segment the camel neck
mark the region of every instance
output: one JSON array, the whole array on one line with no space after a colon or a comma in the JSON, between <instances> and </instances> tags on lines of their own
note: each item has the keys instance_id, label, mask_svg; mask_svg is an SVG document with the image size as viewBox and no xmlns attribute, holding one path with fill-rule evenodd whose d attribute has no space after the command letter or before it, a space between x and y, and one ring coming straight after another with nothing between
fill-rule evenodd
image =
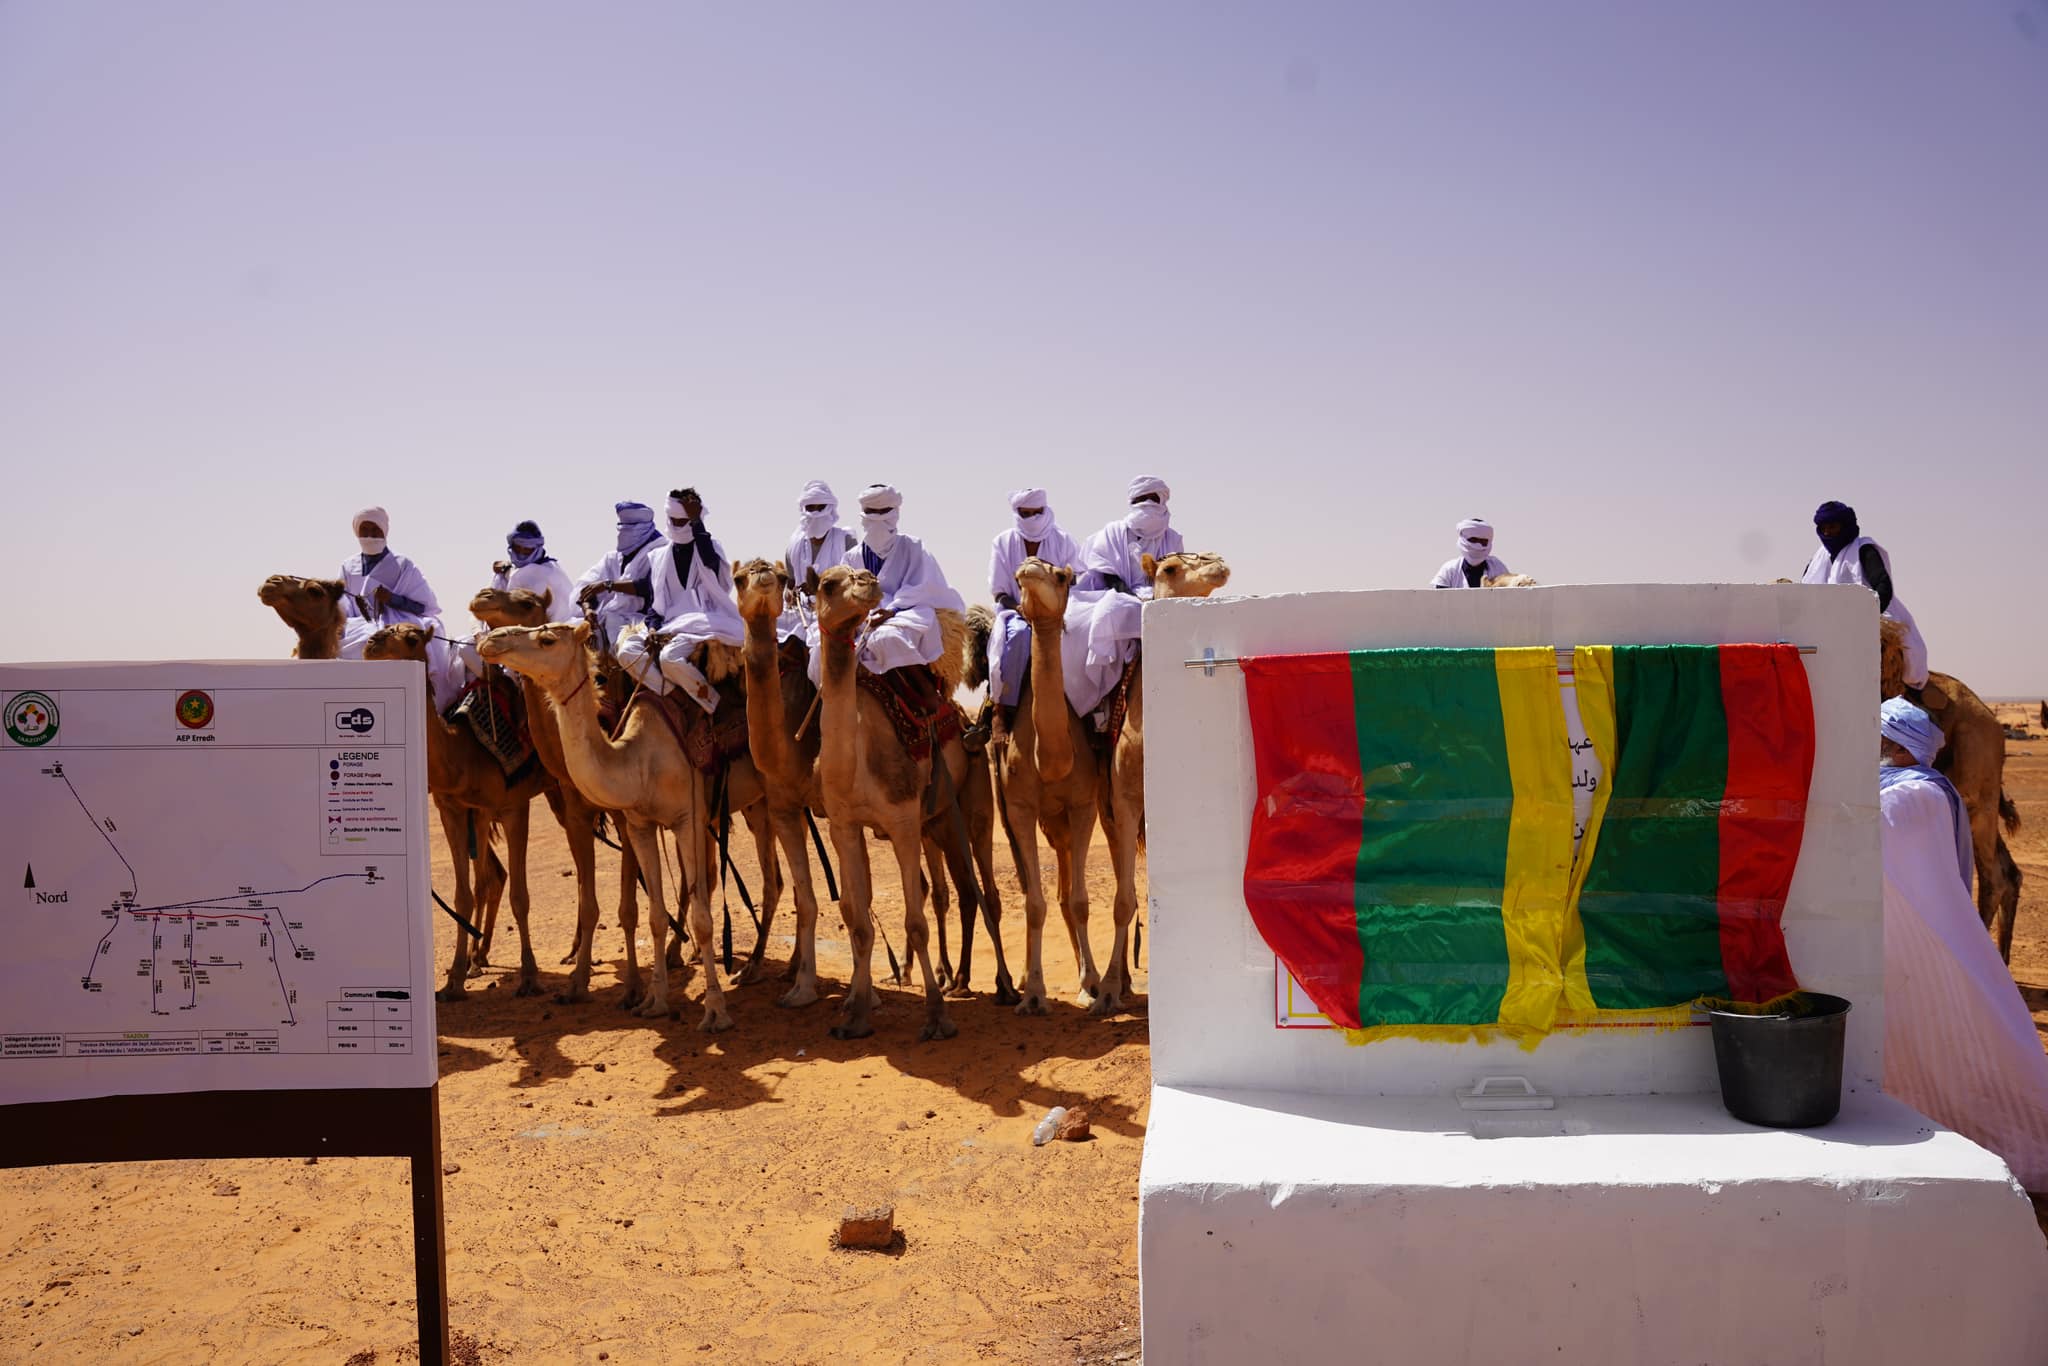
<instances>
[{"instance_id":1,"label":"camel neck","mask_svg":"<svg viewBox=\"0 0 2048 1366\"><path fill-rule=\"evenodd\" d=\"M1035 762L1044 781L1057 781L1071 771L1074 759L1072 737L1067 721L1068 707L1064 691L1061 619L1056 616L1043 625L1032 622L1029 670L1031 716L1033 721Z\"/></svg>"},{"instance_id":2,"label":"camel neck","mask_svg":"<svg viewBox=\"0 0 2048 1366\"><path fill-rule=\"evenodd\" d=\"M821 634L821 748L819 756L821 775L828 789L847 789L854 780L858 707L854 671L857 667L851 630L822 629Z\"/></svg>"}]
</instances>

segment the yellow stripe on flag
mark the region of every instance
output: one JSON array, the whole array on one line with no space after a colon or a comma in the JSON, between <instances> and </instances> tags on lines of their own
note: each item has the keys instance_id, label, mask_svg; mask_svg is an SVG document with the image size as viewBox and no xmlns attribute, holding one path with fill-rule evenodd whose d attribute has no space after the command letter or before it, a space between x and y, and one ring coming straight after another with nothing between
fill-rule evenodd
<instances>
[{"instance_id":1,"label":"yellow stripe on flag","mask_svg":"<svg viewBox=\"0 0 2048 1366\"><path fill-rule=\"evenodd\" d=\"M1564 989L1563 950L1571 891L1573 811L1570 766L1555 651L1544 646L1495 650L1495 663L1513 793L1501 911L1509 963L1508 984L1498 1013L1503 1030L1533 1040L1553 1028ZM1583 981L1583 948L1580 954L1580 974Z\"/></svg>"},{"instance_id":2,"label":"yellow stripe on flag","mask_svg":"<svg viewBox=\"0 0 2048 1366\"><path fill-rule=\"evenodd\" d=\"M1608 801L1608 786L1615 769L1617 735L1612 648L1608 646L1577 646L1574 651L1574 682L1581 725L1599 763L1601 774L1571 876L1564 939L1565 1010L1568 1018L1588 1019L1598 1011L1586 975L1586 943L1579 911L1580 898L1593 858Z\"/></svg>"}]
</instances>

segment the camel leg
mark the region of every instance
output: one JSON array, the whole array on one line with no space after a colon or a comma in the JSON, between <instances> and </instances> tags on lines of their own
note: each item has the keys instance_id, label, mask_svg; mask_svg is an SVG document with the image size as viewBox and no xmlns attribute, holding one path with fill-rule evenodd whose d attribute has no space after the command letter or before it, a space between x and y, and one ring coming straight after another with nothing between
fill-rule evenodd
<instances>
[{"instance_id":1,"label":"camel leg","mask_svg":"<svg viewBox=\"0 0 2048 1366\"><path fill-rule=\"evenodd\" d=\"M763 799L747 807L744 814L754 840L760 874L761 894L759 910L759 926L753 950L734 980L735 985L750 984L764 977L767 948L782 889L775 844L779 835L774 816Z\"/></svg>"},{"instance_id":2,"label":"camel leg","mask_svg":"<svg viewBox=\"0 0 2048 1366\"><path fill-rule=\"evenodd\" d=\"M665 1018L669 1012L669 972L665 954L668 917L663 888L662 858L658 843L662 826L633 824L629 829L639 865L644 874L649 902L649 927L652 949L650 956L651 984L638 1001L636 1013L644 1018ZM637 967L633 962L636 946L630 930L628 936L629 978L638 981ZM687 896L687 886L680 893Z\"/></svg>"},{"instance_id":3,"label":"camel leg","mask_svg":"<svg viewBox=\"0 0 2048 1366\"><path fill-rule=\"evenodd\" d=\"M922 837L923 866L920 870L921 882L927 869L930 881L923 883L938 922L939 956L938 976L943 985L956 980L950 957L946 924L950 911L950 896L945 873L945 853L938 837L926 832Z\"/></svg>"},{"instance_id":4,"label":"camel leg","mask_svg":"<svg viewBox=\"0 0 2048 1366\"><path fill-rule=\"evenodd\" d=\"M972 949L975 920L981 909L981 892L971 860L971 850L961 839L964 823L947 819L938 838L946 872L950 876L959 901L961 938L958 964L949 984L942 980L942 987L948 987L949 994L962 997L972 995L971 979ZM946 909L942 904L936 911L943 946ZM940 879L935 871L934 884Z\"/></svg>"},{"instance_id":5,"label":"camel leg","mask_svg":"<svg viewBox=\"0 0 2048 1366\"><path fill-rule=\"evenodd\" d=\"M892 836L891 845L898 859L905 895L905 928L906 954L916 959L925 984L926 1022L919 1041L950 1038L958 1032L950 1018L929 950L930 929L925 915L923 890L918 877L922 846L916 824L907 823ZM914 811L910 821L918 820Z\"/></svg>"},{"instance_id":6,"label":"camel leg","mask_svg":"<svg viewBox=\"0 0 2048 1366\"><path fill-rule=\"evenodd\" d=\"M514 995L523 997L540 994L541 990L537 978L537 963L532 950L529 919L530 895L527 880L527 849L530 830L530 801L522 801L500 813L498 817L506 831L508 868L510 877L509 898L520 941L519 982Z\"/></svg>"},{"instance_id":7,"label":"camel leg","mask_svg":"<svg viewBox=\"0 0 2048 1366\"><path fill-rule=\"evenodd\" d=\"M1995 864L1999 882L1994 906L1997 942L2002 959L2009 963L2011 945L2016 919L2022 876L2002 836L1995 846Z\"/></svg>"},{"instance_id":8,"label":"camel leg","mask_svg":"<svg viewBox=\"0 0 2048 1366\"><path fill-rule=\"evenodd\" d=\"M474 903L471 885L471 866L467 851L467 831L468 811L451 801L435 799L450 852L455 880L455 909L458 915L473 924ZM443 1002L455 1002L464 999L469 968L470 948L468 932L458 926L455 937L455 951L446 981L436 998Z\"/></svg>"},{"instance_id":9,"label":"camel leg","mask_svg":"<svg viewBox=\"0 0 2048 1366\"><path fill-rule=\"evenodd\" d=\"M628 1010L636 1006L642 998L643 985L638 964L637 937L639 918L638 888L639 866L634 840L622 818L616 825L621 838L619 923L624 935L627 961L623 979L626 989L621 1005Z\"/></svg>"},{"instance_id":10,"label":"camel leg","mask_svg":"<svg viewBox=\"0 0 2048 1366\"><path fill-rule=\"evenodd\" d=\"M1123 1009L1123 995L1130 987L1129 941L1130 927L1137 908L1136 884L1137 832L1142 816L1125 808L1118 810L1114 827L1108 831L1116 887L1113 904L1114 936L1106 975L1100 980L1089 1013L1098 1016L1112 1015ZM1078 879L1082 884L1079 893L1085 904L1085 879Z\"/></svg>"},{"instance_id":11,"label":"camel leg","mask_svg":"<svg viewBox=\"0 0 2048 1366\"><path fill-rule=\"evenodd\" d=\"M1082 808L1070 807L1046 823L1045 833L1054 848L1056 865L1056 891L1080 978L1077 1004L1087 1004L1099 989L1100 974L1094 957L1089 932L1091 905L1086 879L1087 851L1094 827L1094 814Z\"/></svg>"},{"instance_id":12,"label":"camel leg","mask_svg":"<svg viewBox=\"0 0 2048 1366\"><path fill-rule=\"evenodd\" d=\"M559 1003L573 1003L588 1000L595 926L598 909L596 886L594 812L581 798L564 789L563 797L567 810L563 822L574 866L577 895L577 942L571 954L575 963L567 990L557 997Z\"/></svg>"},{"instance_id":13,"label":"camel leg","mask_svg":"<svg viewBox=\"0 0 2048 1366\"><path fill-rule=\"evenodd\" d=\"M690 930L704 974L705 1001L703 1014L698 1027L701 1032L716 1033L733 1027L726 1007L713 940L710 892L712 863L717 859L715 835L694 816L707 810L708 798L703 775L692 770L693 809L674 829L686 889L678 894L679 904L687 897Z\"/></svg>"},{"instance_id":14,"label":"camel leg","mask_svg":"<svg viewBox=\"0 0 2048 1366\"><path fill-rule=\"evenodd\" d=\"M1019 877L1023 891L1027 924L1026 975L1016 1013L1022 1015L1045 1015L1048 994L1043 967L1043 936L1047 909L1044 884L1044 872L1038 840L1038 811L1013 794L1007 799L1010 816L1017 829L1029 834L1015 842Z\"/></svg>"},{"instance_id":15,"label":"camel leg","mask_svg":"<svg viewBox=\"0 0 2048 1366\"><path fill-rule=\"evenodd\" d=\"M1001 931L1003 908L996 877L993 835L995 817L992 787L983 786L967 819L973 844L973 854L988 915L993 950L996 959L995 998L999 1005L1017 1005L1021 1000L1006 960Z\"/></svg>"},{"instance_id":16,"label":"camel leg","mask_svg":"<svg viewBox=\"0 0 2048 1366\"><path fill-rule=\"evenodd\" d=\"M482 907L480 930L482 935L476 940L470 959L469 976L479 976L489 966L488 955L494 939L495 924L507 880L506 869L490 845L487 827L476 832L477 856L473 861L475 871L473 881L475 902ZM456 857L468 859L469 830L475 816L465 808L463 814L464 833L461 850Z\"/></svg>"},{"instance_id":17,"label":"camel leg","mask_svg":"<svg viewBox=\"0 0 2048 1366\"><path fill-rule=\"evenodd\" d=\"M876 938L872 920L872 880L864 830L852 820L831 820L831 836L838 858L841 888L840 911L848 934L854 969L838 1021L830 1030L832 1038L858 1039L873 1034L871 1015L876 999L872 976L872 952ZM915 884L909 881L906 891Z\"/></svg>"},{"instance_id":18,"label":"camel leg","mask_svg":"<svg viewBox=\"0 0 2048 1366\"><path fill-rule=\"evenodd\" d=\"M801 807L771 813L775 834L788 860L797 924L791 964L793 984L777 1003L780 1007L793 1008L812 1004L818 999L816 984L816 926L818 906L812 881L806 832Z\"/></svg>"}]
</instances>

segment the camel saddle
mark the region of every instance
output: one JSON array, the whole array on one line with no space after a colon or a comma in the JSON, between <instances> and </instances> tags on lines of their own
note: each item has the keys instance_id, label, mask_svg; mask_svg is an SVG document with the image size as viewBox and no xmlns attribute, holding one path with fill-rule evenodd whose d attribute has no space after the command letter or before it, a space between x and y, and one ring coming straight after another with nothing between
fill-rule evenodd
<instances>
[{"instance_id":1,"label":"camel saddle","mask_svg":"<svg viewBox=\"0 0 2048 1366\"><path fill-rule=\"evenodd\" d=\"M1131 688L1139 656L1134 654L1131 661L1127 662L1117 683L1099 706L1096 714L1102 718L1101 729L1089 731L1090 739L1100 754L1107 755L1115 751L1128 714Z\"/></svg>"},{"instance_id":2,"label":"camel saddle","mask_svg":"<svg viewBox=\"0 0 2048 1366\"><path fill-rule=\"evenodd\" d=\"M877 675L862 667L855 670L858 686L875 699L882 708L898 738L913 761L927 760L933 752L935 739L939 747L961 735L964 721L958 707L945 694L944 684L935 671L924 665L906 665Z\"/></svg>"},{"instance_id":3,"label":"camel saddle","mask_svg":"<svg viewBox=\"0 0 2048 1366\"><path fill-rule=\"evenodd\" d=\"M535 754L520 688L499 669L490 667L484 676L473 681L446 715L447 721L465 723L485 750L498 762L509 782L518 782L534 762Z\"/></svg>"},{"instance_id":4,"label":"camel saddle","mask_svg":"<svg viewBox=\"0 0 2048 1366\"><path fill-rule=\"evenodd\" d=\"M749 742L743 682L735 678L715 686L720 699L716 713L706 714L700 706L679 694L657 694L643 687L634 694L626 712L641 706L651 706L670 730L690 764L705 774L716 775L733 759L748 752Z\"/></svg>"}]
</instances>

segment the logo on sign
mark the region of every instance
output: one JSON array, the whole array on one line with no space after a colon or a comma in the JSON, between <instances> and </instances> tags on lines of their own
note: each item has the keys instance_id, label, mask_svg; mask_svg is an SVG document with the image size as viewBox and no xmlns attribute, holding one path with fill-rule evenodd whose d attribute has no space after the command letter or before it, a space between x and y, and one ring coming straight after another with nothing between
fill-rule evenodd
<instances>
[{"instance_id":1,"label":"logo on sign","mask_svg":"<svg viewBox=\"0 0 2048 1366\"><path fill-rule=\"evenodd\" d=\"M358 735L367 734L376 726L376 715L369 708L358 707L351 710L340 711L335 714L335 726L337 730L346 730Z\"/></svg>"},{"instance_id":2,"label":"logo on sign","mask_svg":"<svg viewBox=\"0 0 2048 1366\"><path fill-rule=\"evenodd\" d=\"M195 730L209 728L214 718L215 705L209 693L194 688L183 693L176 700L175 711L179 723L186 728Z\"/></svg>"},{"instance_id":3,"label":"logo on sign","mask_svg":"<svg viewBox=\"0 0 2048 1366\"><path fill-rule=\"evenodd\" d=\"M17 693L7 704L4 716L4 730L9 739L23 747L36 747L47 743L57 736L59 723L58 708L51 698L40 692Z\"/></svg>"}]
</instances>

